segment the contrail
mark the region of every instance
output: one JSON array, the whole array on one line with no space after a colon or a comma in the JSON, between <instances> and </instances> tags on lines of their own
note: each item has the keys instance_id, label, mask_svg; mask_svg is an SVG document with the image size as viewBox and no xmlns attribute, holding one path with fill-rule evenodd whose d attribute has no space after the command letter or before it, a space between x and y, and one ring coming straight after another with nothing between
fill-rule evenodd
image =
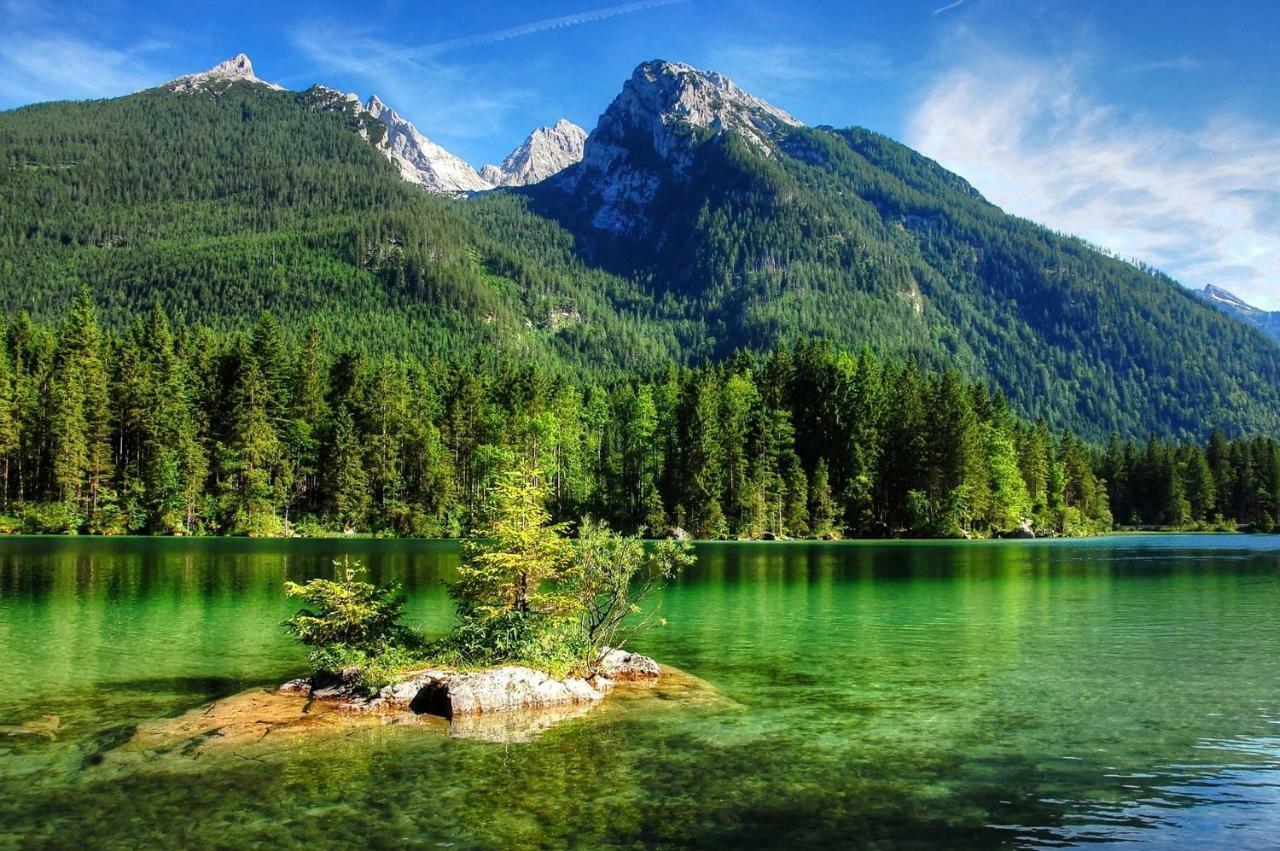
<instances>
[{"instance_id":1,"label":"contrail","mask_svg":"<svg viewBox=\"0 0 1280 851\"><path fill-rule=\"evenodd\" d=\"M932 15L937 15L955 8L968 1L966 0L952 0L954 1L936 9L932 13Z\"/></svg>"},{"instance_id":2,"label":"contrail","mask_svg":"<svg viewBox=\"0 0 1280 851\"><path fill-rule=\"evenodd\" d=\"M504 41L555 29L561 29L642 11L689 2L689 0L640 0L579 13L544 19L505 29L442 41L406 49L397 53L401 59L425 59L447 52L463 48Z\"/></svg>"}]
</instances>

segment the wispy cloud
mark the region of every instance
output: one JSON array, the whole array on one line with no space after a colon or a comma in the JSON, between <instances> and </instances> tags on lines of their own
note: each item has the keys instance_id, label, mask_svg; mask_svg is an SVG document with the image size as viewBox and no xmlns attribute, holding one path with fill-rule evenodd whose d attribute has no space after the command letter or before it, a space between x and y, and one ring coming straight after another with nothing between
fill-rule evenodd
<instances>
[{"instance_id":1,"label":"wispy cloud","mask_svg":"<svg viewBox=\"0 0 1280 851\"><path fill-rule=\"evenodd\" d=\"M402 57L416 59L430 58L447 52L475 46L496 43L552 30L567 28L629 14L690 2L690 0L640 0L562 16L542 19L513 27L423 45L403 51Z\"/></svg>"},{"instance_id":2,"label":"wispy cloud","mask_svg":"<svg viewBox=\"0 0 1280 851\"><path fill-rule=\"evenodd\" d=\"M1127 70L1131 72L1148 72L1172 70L1177 71L1189 71L1198 70L1203 67L1203 61L1184 55L1174 58L1150 61L1138 63L1128 66Z\"/></svg>"},{"instance_id":3,"label":"wispy cloud","mask_svg":"<svg viewBox=\"0 0 1280 851\"><path fill-rule=\"evenodd\" d=\"M1015 57L992 55L973 59L938 76L909 121L908 142L969 179L993 201L1011 211L1110 248L1121 256L1143 260L1166 270L1188 285L1219 284L1262 306L1280 309L1280 131L1224 115L1191 130L1170 128L1149 119L1132 117L1092 96L1082 83L1082 68Z\"/></svg>"},{"instance_id":4,"label":"wispy cloud","mask_svg":"<svg viewBox=\"0 0 1280 851\"><path fill-rule=\"evenodd\" d=\"M345 63L347 69L353 71L369 71L381 68L389 61L418 65L447 53L468 48L503 42L554 30L560 30L631 14L691 2L691 0L638 0L567 15L541 19L506 28L418 45L398 46L383 42L379 45L385 52L375 57L356 58Z\"/></svg>"},{"instance_id":5,"label":"wispy cloud","mask_svg":"<svg viewBox=\"0 0 1280 851\"><path fill-rule=\"evenodd\" d=\"M936 16L956 8L966 3L968 0L951 0L953 1L933 10L932 15Z\"/></svg>"},{"instance_id":6,"label":"wispy cloud","mask_svg":"<svg viewBox=\"0 0 1280 851\"><path fill-rule=\"evenodd\" d=\"M822 46L775 43L767 44L727 44L714 47L709 54L708 66L727 75L744 87L757 93L787 93L793 90L806 90L814 84L827 83L856 79L882 79L893 72L894 64L889 54L881 45L867 41L854 41L834 46Z\"/></svg>"},{"instance_id":7,"label":"wispy cloud","mask_svg":"<svg viewBox=\"0 0 1280 851\"><path fill-rule=\"evenodd\" d=\"M0 97L11 103L25 103L47 100L116 96L158 84L171 76L153 62L153 56L167 45L148 39L123 48L106 46L71 36L54 35L43 37L11 31L0 39L0 62L6 67L0 81Z\"/></svg>"}]
</instances>

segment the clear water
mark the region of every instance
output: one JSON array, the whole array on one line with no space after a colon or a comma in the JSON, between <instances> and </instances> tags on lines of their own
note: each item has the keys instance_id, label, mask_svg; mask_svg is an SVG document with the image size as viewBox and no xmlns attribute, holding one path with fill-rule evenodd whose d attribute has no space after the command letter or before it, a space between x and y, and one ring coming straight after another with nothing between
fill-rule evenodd
<instances>
[{"instance_id":1,"label":"clear water","mask_svg":"<svg viewBox=\"0 0 1280 851\"><path fill-rule=\"evenodd\" d=\"M635 647L707 680L727 698L712 704L590 713L554 728L532 743L502 745L446 737L438 729L388 726L256 754L204 752L119 765L110 758L136 726L299 673L303 658L279 629L292 607L279 593L282 581L333 572L329 560L345 553L367 562L375 578L406 583L414 619L430 631L447 629L451 609L442 585L458 556L449 543L10 539L0 541L0 847L420 846L425 847L1052 847L1082 843L1168 847L1273 847L1280 842L1280 538L1168 536L1049 542L702 545L699 565L658 600L668 624L645 635Z\"/></svg>"}]
</instances>

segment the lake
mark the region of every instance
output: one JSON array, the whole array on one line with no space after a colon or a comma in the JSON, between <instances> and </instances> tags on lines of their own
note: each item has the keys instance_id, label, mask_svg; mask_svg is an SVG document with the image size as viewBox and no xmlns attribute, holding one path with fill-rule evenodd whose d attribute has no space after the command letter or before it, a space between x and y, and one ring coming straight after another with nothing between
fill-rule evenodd
<instances>
[{"instance_id":1,"label":"lake","mask_svg":"<svg viewBox=\"0 0 1280 851\"><path fill-rule=\"evenodd\" d=\"M1047 541L698 545L699 563L655 601L665 621L632 646L711 683L724 700L658 710L598 711L562 723L528 744L500 744L449 737L436 728L386 726L272 751L160 755L133 763L112 758L137 727L246 689L300 674L305 655L285 638L280 623L297 607L280 593L283 581L333 574L331 560L347 554L368 564L373 580L404 583L414 624L436 633L448 628L452 609L442 583L459 559L456 543L436 542L12 538L0 547L0 847L420 846L425 847L796 847L957 848L1094 846L1266 847L1280 837L1280 538L1186 535Z\"/></svg>"}]
</instances>

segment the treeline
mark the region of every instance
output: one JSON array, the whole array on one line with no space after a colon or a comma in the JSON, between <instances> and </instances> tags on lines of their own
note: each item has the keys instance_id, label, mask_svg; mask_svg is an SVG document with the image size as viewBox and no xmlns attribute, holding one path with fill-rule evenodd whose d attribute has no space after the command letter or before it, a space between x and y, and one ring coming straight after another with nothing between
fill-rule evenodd
<instances>
[{"instance_id":1,"label":"treeline","mask_svg":"<svg viewBox=\"0 0 1280 851\"><path fill-rule=\"evenodd\" d=\"M53 532L270 535L365 532L410 536L455 536L472 531L494 478L522 463L540 467L549 479L550 508L557 518L595 516L622 530L665 534L677 527L699 537L986 536L1033 528L1040 534L1083 534L1111 529L1113 501L1129 515L1154 493L1134 447L1116 449L1126 475L1103 478L1114 457L1015 416L1002 396L950 374L926 374L914 361L885 362L868 352L853 356L821 343L779 348L767 356L740 353L721 364L587 382L570 373L488 352L453 361L419 359L411 355L331 354L313 332L296 345L268 313L247 333L226 335L198 327L175 330L160 310L120 332L105 332L86 293L56 329L19 317L8 324L0 352L0 480L6 529ZM1231 505L1234 515L1256 523L1251 493L1268 449L1274 498L1276 443L1223 443L1209 464L1215 491L1210 504L1184 482L1197 474L1196 447L1158 447L1157 455L1178 457L1174 466L1192 519Z\"/></svg>"},{"instance_id":2,"label":"treeline","mask_svg":"<svg viewBox=\"0 0 1280 851\"><path fill-rule=\"evenodd\" d=\"M1228 441L1220 430L1215 430L1205 446L1172 444L1153 437L1143 445L1112 438L1100 459L1099 470L1106 481L1116 523L1127 526L1156 526L1182 528L1211 527L1233 529L1240 525L1259 532L1273 532L1280 524L1280 446L1275 439L1260 437Z\"/></svg>"}]
</instances>

